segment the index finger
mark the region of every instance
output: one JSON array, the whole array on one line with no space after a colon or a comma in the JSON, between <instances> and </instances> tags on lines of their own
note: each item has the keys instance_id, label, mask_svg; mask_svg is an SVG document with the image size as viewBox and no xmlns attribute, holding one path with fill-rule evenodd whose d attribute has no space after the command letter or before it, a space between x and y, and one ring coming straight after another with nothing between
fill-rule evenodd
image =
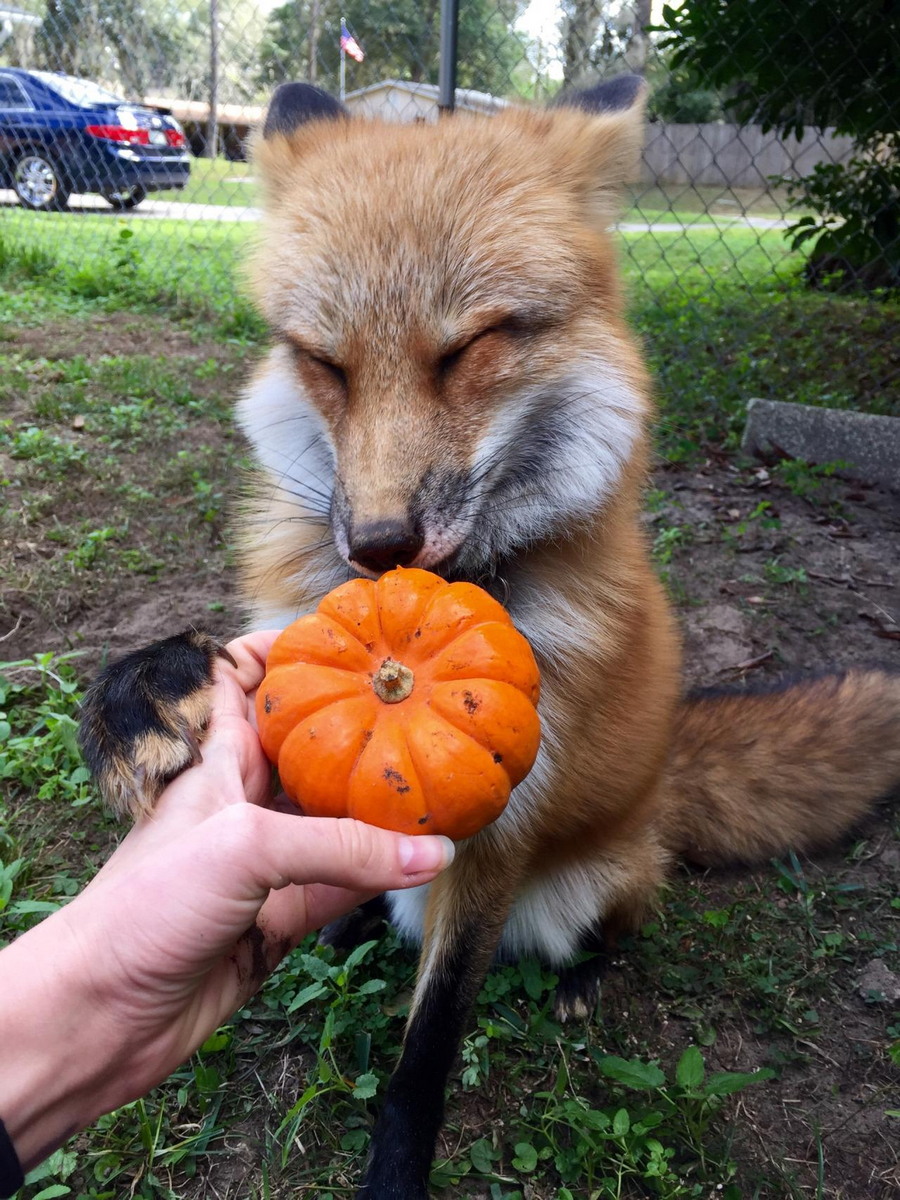
<instances>
[{"instance_id":1,"label":"index finger","mask_svg":"<svg viewBox=\"0 0 900 1200\"><path fill-rule=\"evenodd\" d=\"M257 631L231 641L224 648L234 659L235 666L231 667L225 659L218 659L216 666L221 672L231 672L247 695L257 688L265 675L265 665L270 649L280 630L270 629Z\"/></svg>"}]
</instances>

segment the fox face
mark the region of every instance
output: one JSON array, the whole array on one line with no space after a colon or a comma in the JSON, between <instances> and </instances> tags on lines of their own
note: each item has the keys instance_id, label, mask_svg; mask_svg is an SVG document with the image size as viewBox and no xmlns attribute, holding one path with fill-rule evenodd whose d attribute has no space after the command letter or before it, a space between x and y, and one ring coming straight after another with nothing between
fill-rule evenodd
<instances>
[{"instance_id":1,"label":"fox face","mask_svg":"<svg viewBox=\"0 0 900 1200\"><path fill-rule=\"evenodd\" d=\"M239 418L291 516L277 538L337 559L334 569L373 575L396 565L424 567L453 578L488 581L514 555L597 517L643 442L646 388L640 361L623 326L607 229L642 132L639 111L600 115L574 111L512 112L493 119L455 117L434 127L392 125L341 116L267 133L254 152L265 195L265 222L251 273L258 301L277 342L240 405Z\"/></svg>"}]
</instances>

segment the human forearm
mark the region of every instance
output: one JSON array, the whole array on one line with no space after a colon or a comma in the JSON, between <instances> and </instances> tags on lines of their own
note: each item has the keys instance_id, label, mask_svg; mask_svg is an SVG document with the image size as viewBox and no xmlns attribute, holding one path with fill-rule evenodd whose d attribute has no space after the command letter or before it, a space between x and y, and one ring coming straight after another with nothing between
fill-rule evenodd
<instances>
[{"instance_id":1,"label":"human forearm","mask_svg":"<svg viewBox=\"0 0 900 1200\"><path fill-rule=\"evenodd\" d=\"M123 1102L127 1040L125 1031L116 1028L85 967L80 941L63 914L59 912L0 952L0 1052L4 1066L0 1078L0 1115L25 1171L42 1159L76 1131L90 1124L97 1116Z\"/></svg>"}]
</instances>

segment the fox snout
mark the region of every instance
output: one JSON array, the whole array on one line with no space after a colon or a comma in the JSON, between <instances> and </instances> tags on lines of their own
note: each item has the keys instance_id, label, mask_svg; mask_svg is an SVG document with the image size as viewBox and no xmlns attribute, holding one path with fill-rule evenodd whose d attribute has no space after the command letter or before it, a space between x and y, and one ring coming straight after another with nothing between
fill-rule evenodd
<instances>
[{"instance_id":1,"label":"fox snout","mask_svg":"<svg viewBox=\"0 0 900 1200\"><path fill-rule=\"evenodd\" d=\"M375 575L398 566L437 569L459 550L471 526L468 473L428 468L416 484L393 488L390 503L383 490L377 500L368 487L354 489L340 478L336 481L331 508L331 527L336 546L347 562L357 570Z\"/></svg>"}]
</instances>

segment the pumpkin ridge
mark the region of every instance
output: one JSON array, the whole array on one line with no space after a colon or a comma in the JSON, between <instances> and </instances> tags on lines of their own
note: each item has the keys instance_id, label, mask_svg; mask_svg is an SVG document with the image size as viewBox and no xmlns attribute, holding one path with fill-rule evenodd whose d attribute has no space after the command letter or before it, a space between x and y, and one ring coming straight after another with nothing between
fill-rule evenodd
<instances>
[{"instance_id":1,"label":"pumpkin ridge","mask_svg":"<svg viewBox=\"0 0 900 1200\"><path fill-rule=\"evenodd\" d=\"M500 623L496 614L484 617L477 616L473 623L447 631L448 635L447 640L436 641L431 648L428 655L429 659L433 658L436 652L445 652L454 641L482 625L493 623ZM451 592L456 584L450 583L446 588L435 592L430 596L420 615L421 624L425 624L429 617L433 606L446 600L447 592Z\"/></svg>"},{"instance_id":2,"label":"pumpkin ridge","mask_svg":"<svg viewBox=\"0 0 900 1200\"><path fill-rule=\"evenodd\" d=\"M408 796L417 807L417 798L427 795L427 776L424 782L420 766L412 757L407 735L408 722L379 710L372 723L373 736L369 737L361 747L352 771L347 791L348 815L385 828L403 828L400 824L385 823L381 806L387 803L389 808L402 796L401 807L409 810ZM406 822L404 831L411 834L428 830L411 826ZM357 785L361 779L366 786L361 796ZM427 813L425 822L419 815L415 824L420 827L427 822ZM389 794L385 797L385 784Z\"/></svg>"},{"instance_id":3,"label":"pumpkin ridge","mask_svg":"<svg viewBox=\"0 0 900 1200\"><path fill-rule=\"evenodd\" d=\"M319 751L315 744L311 745L307 737L309 729L325 715L338 706L357 706L371 697L343 697L315 711L298 723L285 739L282 751L287 747L285 763L280 752L277 763L287 793L303 808L305 799L314 816L341 816L340 801L328 801L323 807L315 795L316 790L321 791L321 786L314 786L313 796L304 788L290 764L300 760L305 765L300 773L312 771L313 778L320 775L322 768ZM336 788L336 794L345 796L369 739L359 736L356 745L348 746L348 755L336 763L332 762L328 773L329 789ZM372 707L371 720L366 717L356 723L356 732L374 727L378 715ZM287 783L292 780L295 786L293 790Z\"/></svg>"},{"instance_id":4,"label":"pumpkin ridge","mask_svg":"<svg viewBox=\"0 0 900 1200\"><path fill-rule=\"evenodd\" d=\"M494 625L503 625L494 617L489 617L463 629L455 631L450 639L444 646L440 647L440 653L444 653L451 650L455 642L484 627Z\"/></svg>"},{"instance_id":5,"label":"pumpkin ridge","mask_svg":"<svg viewBox=\"0 0 900 1200\"><path fill-rule=\"evenodd\" d=\"M462 631L444 647L434 654L429 664L428 681L433 685L446 682L463 682L468 679L490 680L509 684L536 705L539 698L539 670L524 635L511 623L489 619ZM473 643L479 638L483 639L484 647ZM490 657L486 659L481 657L485 651Z\"/></svg>"},{"instance_id":6,"label":"pumpkin ridge","mask_svg":"<svg viewBox=\"0 0 900 1200\"><path fill-rule=\"evenodd\" d=\"M314 712L303 718L300 724L303 724L308 721L325 713L336 705L345 703L349 701L368 699L370 697L364 692L360 694L341 696L327 702L317 707Z\"/></svg>"},{"instance_id":7,"label":"pumpkin ridge","mask_svg":"<svg viewBox=\"0 0 900 1200\"><path fill-rule=\"evenodd\" d=\"M267 660L267 670L300 661L310 665L327 667L354 672L359 672L367 667L369 655L365 645L355 633L349 631L329 614L316 612L302 617L282 631L274 643ZM304 636L312 632L298 652L292 632L302 626ZM347 641L345 647L339 648L331 643L338 635ZM351 660L356 659L355 665L347 666L342 664L341 658L345 653Z\"/></svg>"},{"instance_id":8,"label":"pumpkin ridge","mask_svg":"<svg viewBox=\"0 0 900 1200\"><path fill-rule=\"evenodd\" d=\"M462 723L458 724L449 716L434 707L431 701L431 689L429 689L429 695L421 702L426 706L431 717L437 721L445 724L458 734L470 740L486 751L490 752L490 748L473 732L471 728L466 728ZM435 682L466 683L471 682L474 686L483 681L478 677L473 677L462 680L439 681ZM485 682L494 682L487 679Z\"/></svg>"},{"instance_id":9,"label":"pumpkin ridge","mask_svg":"<svg viewBox=\"0 0 900 1200\"><path fill-rule=\"evenodd\" d=\"M439 731L447 731L452 749L438 745L437 754L423 737L422 721L408 719L404 725L407 753L422 784L423 796L434 808L419 819L422 831L446 832L452 827L454 839L468 838L499 815L509 798L512 782L502 758L469 731L461 730L428 705L428 718Z\"/></svg>"},{"instance_id":10,"label":"pumpkin ridge","mask_svg":"<svg viewBox=\"0 0 900 1200\"><path fill-rule=\"evenodd\" d=\"M324 615L337 624L362 647L365 652L371 654L376 654L375 646L384 644L384 634L382 626L380 606L373 595L373 603L368 606L369 615L374 618L377 629L376 642L371 644L362 637L358 627L354 626L351 618L339 610L330 610Z\"/></svg>"}]
</instances>

